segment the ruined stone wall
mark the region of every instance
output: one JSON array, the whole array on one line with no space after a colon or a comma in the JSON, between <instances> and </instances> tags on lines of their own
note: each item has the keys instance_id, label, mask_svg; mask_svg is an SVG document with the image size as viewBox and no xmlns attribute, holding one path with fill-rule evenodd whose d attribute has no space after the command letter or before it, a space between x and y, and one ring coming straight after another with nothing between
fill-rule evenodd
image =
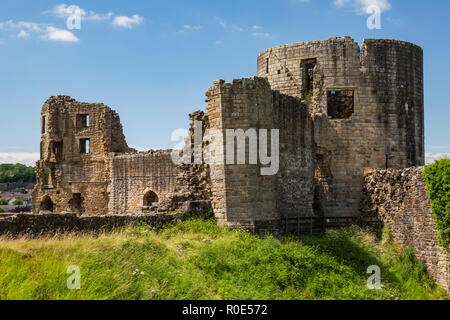
<instances>
[{"instance_id":1,"label":"ruined stone wall","mask_svg":"<svg viewBox=\"0 0 450 320\"><path fill-rule=\"evenodd\" d=\"M44 235L55 235L74 232L97 232L108 231L117 228L136 225L140 223L145 223L154 229L159 229L168 223L181 221L187 217L182 214L152 214L130 215L80 216L70 213L68 214L20 214L0 217L0 236L16 237L20 236L37 237Z\"/></svg>"},{"instance_id":2,"label":"ruined stone wall","mask_svg":"<svg viewBox=\"0 0 450 320\"><path fill-rule=\"evenodd\" d=\"M281 94L277 91L273 91L271 114L274 122L273 126L280 130L280 167L277 176L277 195L278 199L280 216L281 218L306 217L314 215L314 163L313 154L314 150L313 135L313 123L306 105L301 102L300 99Z\"/></svg>"},{"instance_id":3,"label":"ruined stone wall","mask_svg":"<svg viewBox=\"0 0 450 320\"><path fill-rule=\"evenodd\" d=\"M113 214L139 214L148 211L155 211L159 209L144 205L144 196L149 192L154 192L158 199L153 205L157 206L159 202L167 201L173 196L175 189L178 170L176 166L171 159L171 150L157 150L143 153L133 154L115 154L111 156L110 164L111 180L111 184L109 208L109 212Z\"/></svg>"},{"instance_id":4,"label":"ruined stone wall","mask_svg":"<svg viewBox=\"0 0 450 320\"><path fill-rule=\"evenodd\" d=\"M258 76L267 78L273 90L278 90L286 94L301 98L311 111L314 122L316 193L316 212L331 216L342 215L359 215L358 207L361 195L360 189L365 168L404 168L410 166L424 164L423 99L423 54L421 49L413 44L392 40L365 40L361 50L358 44L348 37L279 46L264 51L258 57Z\"/></svg>"},{"instance_id":5,"label":"ruined stone wall","mask_svg":"<svg viewBox=\"0 0 450 320\"><path fill-rule=\"evenodd\" d=\"M423 174L424 167L418 167L401 170L378 170L368 174L365 177L361 209L364 215L378 217L384 224L388 225L395 241L403 247L413 246L416 256L426 264L428 271L440 286L450 291L450 252L438 245L436 226Z\"/></svg>"},{"instance_id":6,"label":"ruined stone wall","mask_svg":"<svg viewBox=\"0 0 450 320\"><path fill-rule=\"evenodd\" d=\"M37 183L33 193L33 210L36 214L41 211L62 212L74 212L81 215L99 215L108 213L109 196L108 187L110 180L108 158L109 152L136 152L127 147L118 115L108 107L100 103L91 104L78 102L68 96L57 96L49 99L42 108L41 127L42 132L41 145L41 157L37 164ZM47 170L50 178L45 178Z\"/></svg>"},{"instance_id":7,"label":"ruined stone wall","mask_svg":"<svg viewBox=\"0 0 450 320\"><path fill-rule=\"evenodd\" d=\"M162 202L160 206L160 210L172 211L177 210L182 210L186 213L193 215L201 215L209 212L212 208L211 200L212 200L210 172L210 167L204 158L207 148L205 136L206 132L209 128L209 122L208 118L203 111L196 111L189 115L191 121L188 135L185 139L185 144L183 150L173 150L171 155L178 154L180 161L176 161L172 158L178 170L178 174L176 178L176 184L174 192L171 197Z\"/></svg>"},{"instance_id":8,"label":"ruined stone wall","mask_svg":"<svg viewBox=\"0 0 450 320\"><path fill-rule=\"evenodd\" d=\"M313 194L312 185L312 123L305 105L301 104L300 100L280 94L271 90L267 80L260 78L234 80L231 84L217 80L207 93L208 99L207 116L210 123L210 129L218 130L224 138L220 141L211 139L209 143L217 160L211 164L211 173L213 205L219 223L235 227L240 227L259 232L280 232L281 215L312 215ZM227 129L241 129L245 132L250 129L267 129L268 151L270 155L271 128L279 130L280 138L280 168L274 175L262 175L261 169L268 166L262 165L259 158L258 164L249 164L249 138L245 147L246 165L226 162ZM235 160L238 147L235 143Z\"/></svg>"},{"instance_id":9,"label":"ruined stone wall","mask_svg":"<svg viewBox=\"0 0 450 320\"><path fill-rule=\"evenodd\" d=\"M37 165L37 183L33 193L33 211L37 213L44 212L61 213L68 212L80 215L134 214L151 213L183 209L187 212L203 214L210 207L208 185L209 174L205 165L178 165L173 162L171 156L172 150L155 150L139 153L127 146L118 114L103 104L80 103L69 97L59 96L51 98L43 105L41 123L42 127L41 158Z\"/></svg>"}]
</instances>

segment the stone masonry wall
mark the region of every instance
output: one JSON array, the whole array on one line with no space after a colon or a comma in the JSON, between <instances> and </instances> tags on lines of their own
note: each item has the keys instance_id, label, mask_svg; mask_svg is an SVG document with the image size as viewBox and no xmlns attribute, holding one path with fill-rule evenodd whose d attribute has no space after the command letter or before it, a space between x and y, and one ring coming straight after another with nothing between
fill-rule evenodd
<instances>
[{"instance_id":1,"label":"stone masonry wall","mask_svg":"<svg viewBox=\"0 0 450 320\"><path fill-rule=\"evenodd\" d=\"M120 215L94 216L88 216L80 217L75 214L44 214L40 215L30 214L19 214L6 217L0 217L0 236L7 236L11 237L24 236L30 237L31 236L51 235L72 232L99 232L106 231L131 225L136 225L142 222L147 224L152 227L157 229L162 227L168 223L185 219L184 214L166 214Z\"/></svg>"},{"instance_id":2,"label":"stone masonry wall","mask_svg":"<svg viewBox=\"0 0 450 320\"><path fill-rule=\"evenodd\" d=\"M118 114L105 105L97 103L91 104L78 102L68 96L58 96L50 98L43 106L41 122L42 129L41 150L41 157L37 164L37 183L33 193L33 210L36 214L43 210L57 213L66 212L74 212L80 215L100 215L108 213L109 194L108 189L110 178L108 159L110 152L137 152L127 146ZM50 177L45 178L47 170Z\"/></svg>"},{"instance_id":3,"label":"stone masonry wall","mask_svg":"<svg viewBox=\"0 0 450 320\"><path fill-rule=\"evenodd\" d=\"M317 202L316 211L331 216L359 216L358 208L361 196L360 188L365 170L369 168L403 168L424 164L423 83L423 53L421 48L409 43L393 40L365 40L361 48L350 36L320 41L284 45L265 50L258 57L258 76L267 78L273 90L278 90L282 93L300 98L310 109L314 122L316 194Z\"/></svg>"},{"instance_id":4,"label":"stone masonry wall","mask_svg":"<svg viewBox=\"0 0 450 320\"><path fill-rule=\"evenodd\" d=\"M219 162L211 163L211 173L213 205L219 223L235 227L240 227L259 232L280 232L281 217L289 215L312 215L313 197L312 122L307 109L297 98L290 97L271 90L267 80L260 78L234 80L230 85L220 80L207 92L208 100L207 115L211 129L219 130L223 137L223 141L211 140L209 144ZM262 164L249 164L249 155L248 138L245 151L247 164L225 164L227 138L226 129L241 129L245 132L250 129L268 129L268 150L270 154L271 129L279 129L280 139L280 170L274 175L261 175ZM235 155L238 147L235 143Z\"/></svg>"},{"instance_id":5,"label":"stone masonry wall","mask_svg":"<svg viewBox=\"0 0 450 320\"><path fill-rule=\"evenodd\" d=\"M384 224L388 225L395 241L403 247L413 246L416 256L426 264L428 271L440 286L450 292L450 252L438 245L436 228L423 174L423 166L401 170L378 170L366 175L365 178L361 208L364 215L378 217Z\"/></svg>"},{"instance_id":6,"label":"stone masonry wall","mask_svg":"<svg viewBox=\"0 0 450 320\"><path fill-rule=\"evenodd\" d=\"M213 206L217 206L216 217L220 223L233 227L241 227L252 230L259 221L272 222L276 225L272 228L277 231L280 218L277 201L276 176L264 176L260 175L261 165L257 164L249 164L249 147L245 148L246 164L226 164L225 158L226 154L226 129L241 129L245 131L249 129L274 129L274 123L271 115L272 105L272 93L267 82L262 79L243 79L234 80L232 84L227 84L223 81L216 82L215 86L210 89L207 94L209 103L207 116L211 119L211 129L220 130L223 138L222 145L218 145L215 151L224 156L222 160L223 166L213 164L214 170L211 170L212 174L213 196L217 196L220 202L213 202ZM236 159L237 144L236 142L234 150Z\"/></svg>"},{"instance_id":7,"label":"stone masonry wall","mask_svg":"<svg viewBox=\"0 0 450 320\"><path fill-rule=\"evenodd\" d=\"M274 123L274 127L280 130L280 167L277 177L277 192L280 214L281 218L306 217L314 216L314 162L313 123L306 105L301 102L300 99L281 94L277 91L273 91L272 110L271 111Z\"/></svg>"},{"instance_id":8,"label":"stone masonry wall","mask_svg":"<svg viewBox=\"0 0 450 320\"><path fill-rule=\"evenodd\" d=\"M110 161L111 183L109 210L110 214L140 214L145 212L144 205L144 196L147 192L152 191L157 195L159 202L164 202L172 197L175 189L178 170L171 158L171 150L157 150L134 154L113 154Z\"/></svg>"}]
</instances>

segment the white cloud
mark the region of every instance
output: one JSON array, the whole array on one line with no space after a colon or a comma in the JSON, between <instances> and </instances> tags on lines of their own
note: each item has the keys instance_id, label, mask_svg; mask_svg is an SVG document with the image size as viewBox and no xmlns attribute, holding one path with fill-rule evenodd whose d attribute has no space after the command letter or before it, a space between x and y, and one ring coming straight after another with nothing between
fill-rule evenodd
<instances>
[{"instance_id":1,"label":"white cloud","mask_svg":"<svg viewBox=\"0 0 450 320\"><path fill-rule=\"evenodd\" d=\"M222 28L226 29L227 27L227 25L225 21L218 17L214 17L214 18Z\"/></svg>"},{"instance_id":2,"label":"white cloud","mask_svg":"<svg viewBox=\"0 0 450 320\"><path fill-rule=\"evenodd\" d=\"M5 21L4 25L9 28L14 30L19 29L36 32L41 32L43 29L43 25L38 23L21 21L15 22L12 20L10 20L6 22Z\"/></svg>"},{"instance_id":3,"label":"white cloud","mask_svg":"<svg viewBox=\"0 0 450 320\"><path fill-rule=\"evenodd\" d=\"M202 29L202 27L200 26L185 25L177 32L181 33L198 31Z\"/></svg>"},{"instance_id":4,"label":"white cloud","mask_svg":"<svg viewBox=\"0 0 450 320\"><path fill-rule=\"evenodd\" d=\"M142 23L145 19L143 17L137 14L136 14L131 17L125 16L116 16L113 21L112 24L115 26L123 28L127 28L131 29L134 25L138 25Z\"/></svg>"},{"instance_id":5,"label":"white cloud","mask_svg":"<svg viewBox=\"0 0 450 320\"><path fill-rule=\"evenodd\" d=\"M17 37L20 38L25 38L29 37L29 33L24 30L22 30L18 33Z\"/></svg>"},{"instance_id":6,"label":"white cloud","mask_svg":"<svg viewBox=\"0 0 450 320\"><path fill-rule=\"evenodd\" d=\"M24 164L30 166L34 166L36 163L40 158L40 154L38 153L6 153L0 152L0 164L14 164L19 163Z\"/></svg>"},{"instance_id":7,"label":"white cloud","mask_svg":"<svg viewBox=\"0 0 450 320\"><path fill-rule=\"evenodd\" d=\"M243 28L235 24L228 25L224 20L218 17L214 17L214 18L217 22L223 29L228 30L232 32L243 32L244 30Z\"/></svg>"},{"instance_id":8,"label":"white cloud","mask_svg":"<svg viewBox=\"0 0 450 320\"><path fill-rule=\"evenodd\" d=\"M450 153L426 153L425 157L426 159L426 164L428 165L433 163L437 160L443 159L446 158L450 158Z\"/></svg>"},{"instance_id":9,"label":"white cloud","mask_svg":"<svg viewBox=\"0 0 450 320\"><path fill-rule=\"evenodd\" d=\"M150 150L152 150L152 148L143 146L129 146L132 148L138 151L139 152L146 152Z\"/></svg>"},{"instance_id":10,"label":"white cloud","mask_svg":"<svg viewBox=\"0 0 450 320\"><path fill-rule=\"evenodd\" d=\"M256 30L260 30L264 28L262 27L257 25L253 25L255 26L252 26L252 29Z\"/></svg>"},{"instance_id":11,"label":"white cloud","mask_svg":"<svg viewBox=\"0 0 450 320\"><path fill-rule=\"evenodd\" d=\"M253 35L252 36L259 38L271 38L271 34L266 32L255 32L251 34Z\"/></svg>"},{"instance_id":12,"label":"white cloud","mask_svg":"<svg viewBox=\"0 0 450 320\"><path fill-rule=\"evenodd\" d=\"M30 37L31 33L36 33L40 34L42 39L53 41L66 42L72 42L72 43L80 41L73 33L67 30L57 28L50 25L39 24L34 22L30 22L20 21L16 22L12 20L3 23L4 27L11 31L18 32L16 35L19 38L26 38Z\"/></svg>"},{"instance_id":13,"label":"white cloud","mask_svg":"<svg viewBox=\"0 0 450 320\"><path fill-rule=\"evenodd\" d=\"M382 11L390 10L391 6L389 0L334 0L333 2L335 6L340 7L345 7L350 6L354 8L358 14L369 14L373 13L370 8L374 6L377 7Z\"/></svg>"},{"instance_id":14,"label":"white cloud","mask_svg":"<svg viewBox=\"0 0 450 320\"><path fill-rule=\"evenodd\" d=\"M237 25L234 24L230 26L232 32L243 32L244 30L243 28Z\"/></svg>"},{"instance_id":15,"label":"white cloud","mask_svg":"<svg viewBox=\"0 0 450 320\"><path fill-rule=\"evenodd\" d=\"M110 20L114 14L111 10L110 12L102 14L97 13L93 11L87 11L80 8L80 14L82 20L99 21ZM61 4L55 6L50 10L45 11L44 13L54 15L60 18L66 19L74 14L75 10L69 6L65 4Z\"/></svg>"},{"instance_id":16,"label":"white cloud","mask_svg":"<svg viewBox=\"0 0 450 320\"><path fill-rule=\"evenodd\" d=\"M73 34L73 33L67 30L57 28L49 26L50 27L47 27L46 31L41 37L46 40L52 41L63 42L72 42L72 43L81 41Z\"/></svg>"}]
</instances>

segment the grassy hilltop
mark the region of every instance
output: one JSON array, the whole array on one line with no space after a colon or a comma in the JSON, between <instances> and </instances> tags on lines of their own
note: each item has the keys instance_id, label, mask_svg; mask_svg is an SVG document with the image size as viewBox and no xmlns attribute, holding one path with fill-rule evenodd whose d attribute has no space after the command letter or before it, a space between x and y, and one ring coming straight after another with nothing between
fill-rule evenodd
<instances>
[{"instance_id":1,"label":"grassy hilltop","mask_svg":"<svg viewBox=\"0 0 450 320\"><path fill-rule=\"evenodd\" d=\"M272 237L260 238L243 232L226 230L216 226L214 221L191 220L167 227L158 233L146 226L132 227L101 235L67 236L35 240L26 239L10 240L5 238L0 240L0 299L266 299L448 299L441 288L436 288L421 263L416 260L410 249L401 251L389 242L389 236L379 237L370 232L355 228L328 232L325 237L286 237L278 239ZM368 277L367 268L372 265L378 265L382 272L382 290L369 290L366 285ZM75 264L81 268L81 290L67 290L67 268Z\"/></svg>"}]
</instances>

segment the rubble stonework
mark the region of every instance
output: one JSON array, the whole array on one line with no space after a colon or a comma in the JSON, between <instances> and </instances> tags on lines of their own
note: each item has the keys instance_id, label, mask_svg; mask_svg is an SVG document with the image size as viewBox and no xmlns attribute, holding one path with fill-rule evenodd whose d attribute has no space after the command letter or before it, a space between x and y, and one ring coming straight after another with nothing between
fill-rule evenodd
<instances>
[{"instance_id":1,"label":"rubble stonework","mask_svg":"<svg viewBox=\"0 0 450 320\"><path fill-rule=\"evenodd\" d=\"M105 105L81 103L63 96L49 98L42 110L42 128L41 159L37 165L38 182L34 191L34 212L73 212L79 215L136 214L183 210L192 211L213 209L219 224L244 228L257 232L278 232L293 229L286 223L296 217L356 217L360 215L359 208L364 172L369 168L403 168L424 164L423 97L423 54L420 48L412 44L394 40L365 40L361 48L349 37L274 47L258 55L258 77L234 80L231 84L218 79L208 91L206 111L191 113L191 130L182 154L195 160L199 154L215 160L211 162L175 164L171 158L172 150L157 150L140 153L127 146L118 115ZM268 130L268 154L271 148L271 130L279 130L279 166L272 176L262 174L268 165L249 163L249 147L245 149L247 164L226 163L226 139L218 139L210 132L214 130L226 138L228 129ZM195 121L201 121L201 151L195 148ZM90 151L86 152L86 141L90 142Z\"/></svg>"},{"instance_id":2,"label":"rubble stonework","mask_svg":"<svg viewBox=\"0 0 450 320\"><path fill-rule=\"evenodd\" d=\"M364 183L363 194L361 205L362 213L365 215L378 217L384 224L388 225L395 241L404 248L412 246L417 257L425 263L430 274L440 286L450 291L450 251L438 245L436 226L432 211L430 200L428 196L422 167L417 167L400 170L391 169L387 170L377 170L366 175Z\"/></svg>"},{"instance_id":3,"label":"rubble stonework","mask_svg":"<svg viewBox=\"0 0 450 320\"><path fill-rule=\"evenodd\" d=\"M327 216L353 216L359 214L358 207L361 196L361 185L365 168L402 168L424 165L424 107L423 84L423 50L414 44L393 40L365 39L361 47L349 36L321 41L284 45L265 50L258 57L258 76L267 78L273 90L278 90L282 93L301 98L309 107L314 124L314 134L316 166L317 208Z\"/></svg>"}]
</instances>

